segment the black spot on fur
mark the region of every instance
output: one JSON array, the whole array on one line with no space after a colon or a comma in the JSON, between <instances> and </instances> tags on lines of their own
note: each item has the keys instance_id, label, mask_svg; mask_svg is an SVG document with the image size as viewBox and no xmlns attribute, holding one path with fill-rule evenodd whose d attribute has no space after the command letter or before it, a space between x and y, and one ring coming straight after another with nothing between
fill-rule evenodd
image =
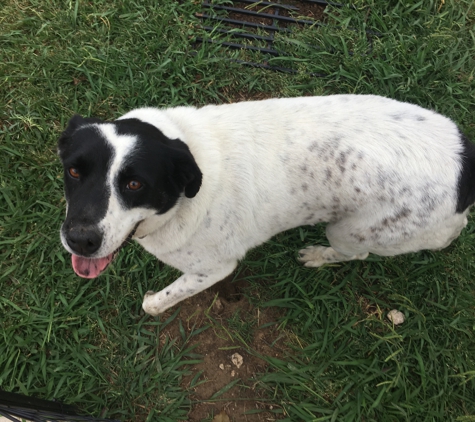
<instances>
[{"instance_id":1,"label":"black spot on fur","mask_svg":"<svg viewBox=\"0 0 475 422\"><path fill-rule=\"evenodd\" d=\"M391 220L394 223L399 221L404 218L406 218L411 214L411 210L405 207L401 209L400 209Z\"/></svg>"},{"instance_id":2,"label":"black spot on fur","mask_svg":"<svg viewBox=\"0 0 475 422\"><path fill-rule=\"evenodd\" d=\"M469 141L467 137L460 132L461 140L463 145L462 160L462 167L458 183L456 213L462 213L470 206L474 204L475 200L475 145Z\"/></svg>"},{"instance_id":3,"label":"black spot on fur","mask_svg":"<svg viewBox=\"0 0 475 422\"><path fill-rule=\"evenodd\" d=\"M317 142L313 142L308 148L309 151L312 152L318 148L318 144Z\"/></svg>"},{"instance_id":4,"label":"black spot on fur","mask_svg":"<svg viewBox=\"0 0 475 422\"><path fill-rule=\"evenodd\" d=\"M363 236L359 234L350 233L352 234L349 234L359 242L361 243L367 240L366 239L364 236Z\"/></svg>"},{"instance_id":5,"label":"black spot on fur","mask_svg":"<svg viewBox=\"0 0 475 422\"><path fill-rule=\"evenodd\" d=\"M336 160L336 162L341 172L344 173L346 170L345 163L346 165L347 157L347 153L346 153L342 151Z\"/></svg>"}]
</instances>

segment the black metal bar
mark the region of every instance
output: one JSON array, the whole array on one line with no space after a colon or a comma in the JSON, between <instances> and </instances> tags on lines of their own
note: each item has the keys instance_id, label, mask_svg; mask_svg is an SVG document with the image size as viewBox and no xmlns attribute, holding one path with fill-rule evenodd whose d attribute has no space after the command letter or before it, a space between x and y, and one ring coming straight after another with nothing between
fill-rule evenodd
<instances>
[{"instance_id":1,"label":"black metal bar","mask_svg":"<svg viewBox=\"0 0 475 422\"><path fill-rule=\"evenodd\" d=\"M233 12L262 18L271 19L277 19L280 21L291 23L310 24L318 23L316 21L304 20L297 19L289 17L281 16L277 16L273 14L257 12L244 9L237 8L225 6L219 6L207 3L203 3L203 6L216 10L224 10L229 12Z\"/></svg>"},{"instance_id":2,"label":"black metal bar","mask_svg":"<svg viewBox=\"0 0 475 422\"><path fill-rule=\"evenodd\" d=\"M298 10L298 7L296 6L271 2L255 0L239 0L236 2L250 4L257 6L272 7L276 7L289 10ZM210 4L206 2L202 4Z\"/></svg>"},{"instance_id":3,"label":"black metal bar","mask_svg":"<svg viewBox=\"0 0 475 422\"><path fill-rule=\"evenodd\" d=\"M322 0L300 0L306 3L317 4L323 6L332 5L330 6L340 7L344 7L345 5L343 4L331 2L329 2Z\"/></svg>"},{"instance_id":4,"label":"black metal bar","mask_svg":"<svg viewBox=\"0 0 475 422\"><path fill-rule=\"evenodd\" d=\"M236 25L245 26L254 28L258 28L268 30L276 30L282 32L292 32L286 28L277 28L273 26L267 25L258 24L250 22L237 20L233 19L218 17L211 16L203 13L197 13L196 16L202 19L206 19L215 20L226 23L230 23Z\"/></svg>"},{"instance_id":5,"label":"black metal bar","mask_svg":"<svg viewBox=\"0 0 475 422\"><path fill-rule=\"evenodd\" d=\"M0 410L0 416L4 417L4 418L8 419L13 422L21 422L18 419L14 418L10 415L6 413L5 413Z\"/></svg>"}]
</instances>

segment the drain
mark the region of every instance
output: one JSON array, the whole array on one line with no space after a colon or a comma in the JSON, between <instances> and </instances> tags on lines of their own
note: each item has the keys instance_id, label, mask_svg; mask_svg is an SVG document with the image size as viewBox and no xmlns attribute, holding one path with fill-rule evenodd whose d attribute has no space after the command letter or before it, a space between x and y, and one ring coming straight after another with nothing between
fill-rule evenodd
<instances>
[{"instance_id":1,"label":"drain","mask_svg":"<svg viewBox=\"0 0 475 422\"><path fill-rule=\"evenodd\" d=\"M276 33L284 33L290 35L295 27L321 26L325 7L329 5L340 7L343 5L322 0L284 0L284 2L274 2L250 0L240 0L232 3L232 6L206 2L202 3L202 12L195 14L202 22L200 28L206 31L209 35L208 37L195 37L195 43L216 43L223 47L257 52L272 57L283 57L287 55L276 47L275 38ZM270 65L265 60L259 63L251 61L239 60L233 60L239 63L267 69L295 74L296 70L290 68ZM226 40L220 40L215 34L226 37Z\"/></svg>"}]
</instances>

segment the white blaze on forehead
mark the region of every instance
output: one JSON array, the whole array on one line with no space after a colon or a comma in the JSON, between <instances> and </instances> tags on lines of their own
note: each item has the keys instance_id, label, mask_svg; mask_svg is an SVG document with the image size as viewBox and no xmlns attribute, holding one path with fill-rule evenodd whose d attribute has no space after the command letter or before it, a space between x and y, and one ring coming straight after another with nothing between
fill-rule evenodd
<instances>
[{"instance_id":1,"label":"white blaze on forehead","mask_svg":"<svg viewBox=\"0 0 475 422\"><path fill-rule=\"evenodd\" d=\"M118 192L116 183L119 172L123 169L127 159L137 145L137 140L136 136L130 135L121 135L117 134L116 127L112 124L104 124L96 125L113 152L107 178L107 182L110 193L108 208L105 216L99 224L99 229L104 235L101 247L97 254L99 256L109 255L120 247L132 231L136 223L144 218L140 212L127 212Z\"/></svg>"},{"instance_id":2,"label":"white blaze on forehead","mask_svg":"<svg viewBox=\"0 0 475 422\"><path fill-rule=\"evenodd\" d=\"M114 185L113 181L122 167L124 166L126 156L132 151L136 144L136 137L132 135L118 135L115 126L112 124L102 124L97 127L102 133L103 136L114 151L111 164L110 166L108 178L112 188Z\"/></svg>"},{"instance_id":3,"label":"white blaze on forehead","mask_svg":"<svg viewBox=\"0 0 475 422\"><path fill-rule=\"evenodd\" d=\"M115 181L118 176L119 171L123 168L126 161L126 157L132 152L137 142L136 136L130 135L118 135L115 126L112 124L101 124L98 127L104 137L113 150L113 155L108 174L108 182L111 193L110 197L108 210L104 219L104 221L111 221L110 215L117 215L118 211L124 208L121 203L120 196L116 190L116 185Z\"/></svg>"}]
</instances>

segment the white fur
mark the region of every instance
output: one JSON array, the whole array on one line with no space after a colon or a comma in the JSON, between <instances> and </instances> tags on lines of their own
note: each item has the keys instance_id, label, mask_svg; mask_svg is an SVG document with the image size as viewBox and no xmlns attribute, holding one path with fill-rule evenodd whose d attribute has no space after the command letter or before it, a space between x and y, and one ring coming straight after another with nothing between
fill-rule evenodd
<instances>
[{"instance_id":1,"label":"white fur","mask_svg":"<svg viewBox=\"0 0 475 422\"><path fill-rule=\"evenodd\" d=\"M136 224L142 220L133 238L160 260L182 271L183 275L161 292L147 292L143 305L144 311L155 316L180 301L205 289L230 274L248 250L264 242L277 233L301 225L328 222L327 236L332 248L313 247L301 250L301 260L308 266L319 266L323 263L365 258L367 254L392 255L424 249L438 249L447 246L460 232L466 223L466 213L455 213L462 146L458 129L451 120L426 109L376 96L336 96L265 100L199 108L183 107L162 110L150 108L133 110L121 118L136 118L154 125L168 137L181 140L187 144L203 174L202 186L195 198L182 197L169 212L161 216L146 208L126 210L121 205L113 182L127 152L134 148L135 137L117 135L109 124L98 125L116 153L109 177L112 195L107 215L100 224L105 236L99 255L106 255L117 249Z\"/></svg>"}]
</instances>

